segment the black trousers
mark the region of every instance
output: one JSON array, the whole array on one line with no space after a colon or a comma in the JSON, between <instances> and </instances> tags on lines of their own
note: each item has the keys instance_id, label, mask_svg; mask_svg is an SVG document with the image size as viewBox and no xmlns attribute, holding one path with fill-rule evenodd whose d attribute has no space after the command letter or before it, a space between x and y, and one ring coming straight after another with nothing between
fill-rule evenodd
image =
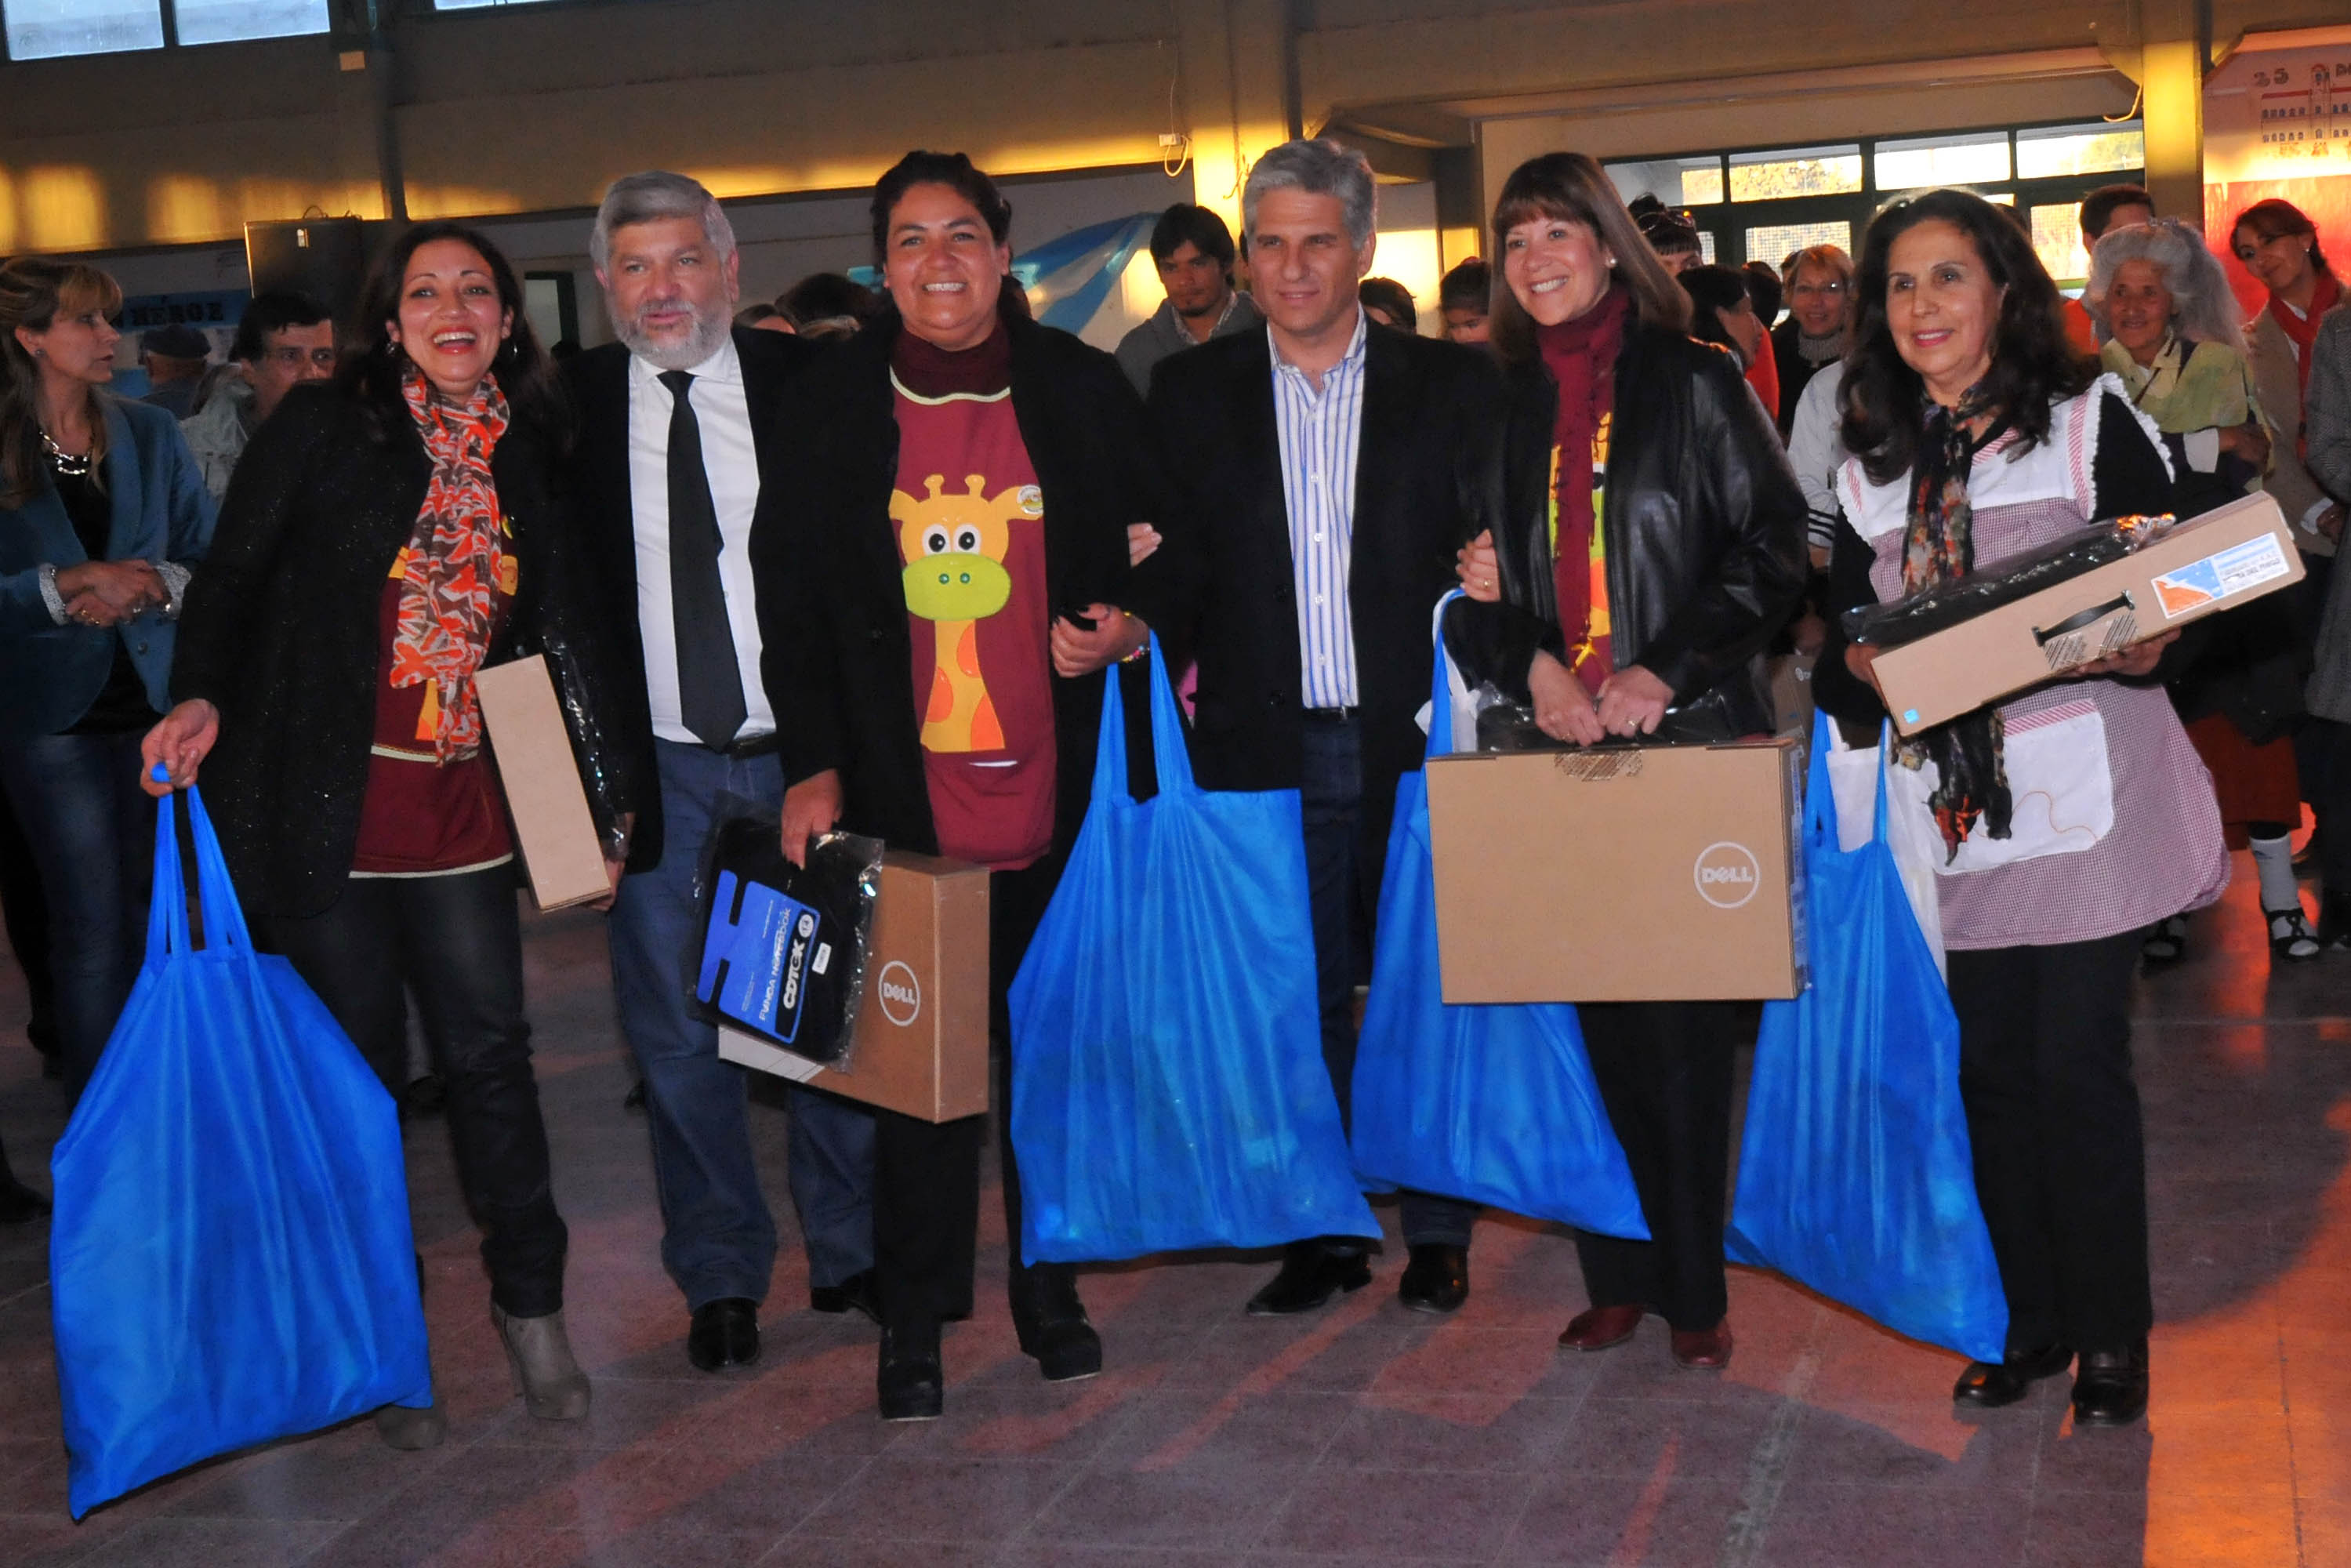
<instances>
[{"instance_id":1,"label":"black trousers","mask_svg":"<svg viewBox=\"0 0 2351 1568\"><path fill-rule=\"evenodd\" d=\"M1634 1177L1652 1239L1636 1241L1578 1232L1577 1244L1589 1300L1593 1306L1640 1305L1661 1315L1677 1331L1703 1331L1720 1322L1728 1312L1723 1249L1734 1047L1742 1030L1741 1009L1733 1002L1582 1004L1578 1011L1595 1081Z\"/></svg>"},{"instance_id":2,"label":"black trousers","mask_svg":"<svg viewBox=\"0 0 2351 1568\"><path fill-rule=\"evenodd\" d=\"M56 983L51 963L48 909L37 865L14 808L0 789L0 920L4 920L8 942L26 980L31 1008L26 1037L44 1056L55 1056L59 1049Z\"/></svg>"},{"instance_id":3,"label":"black trousers","mask_svg":"<svg viewBox=\"0 0 2351 1568\"><path fill-rule=\"evenodd\" d=\"M2063 1343L2083 1351L2124 1349L2147 1337L2152 1320L2142 1124L2129 1051L2128 988L2140 938L2133 932L2086 943L1949 953L1947 976L1960 1030L1960 1084L1968 1117L1977 1185L2010 1308L2009 1347L2021 1351Z\"/></svg>"},{"instance_id":4,"label":"black trousers","mask_svg":"<svg viewBox=\"0 0 2351 1568\"><path fill-rule=\"evenodd\" d=\"M446 1109L463 1192L483 1235L481 1249L496 1306L514 1317L537 1317L560 1310L568 1233L552 1197L549 1145L530 1060L514 871L502 865L474 873L411 878L353 878L326 913L304 919L271 919L263 940L289 961L353 1040L390 1092L398 1095L407 1076L406 994L413 989L434 1063L447 1085Z\"/></svg>"}]
</instances>

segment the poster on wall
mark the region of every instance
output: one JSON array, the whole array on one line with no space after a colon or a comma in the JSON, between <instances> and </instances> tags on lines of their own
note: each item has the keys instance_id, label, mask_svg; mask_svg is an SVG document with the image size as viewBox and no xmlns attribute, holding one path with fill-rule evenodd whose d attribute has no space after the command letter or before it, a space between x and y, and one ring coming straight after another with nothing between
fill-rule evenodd
<instances>
[{"instance_id":1,"label":"poster on wall","mask_svg":"<svg viewBox=\"0 0 2351 1568\"><path fill-rule=\"evenodd\" d=\"M2204 98L2205 230L2213 249L2221 256L2237 297L2249 314L2266 303L2266 292L2229 251L2233 217L2257 201L2283 198L2310 216L2319 233L2321 247L2336 258L2351 257L2351 26L2252 37L2207 80Z\"/></svg>"},{"instance_id":2,"label":"poster on wall","mask_svg":"<svg viewBox=\"0 0 2351 1568\"><path fill-rule=\"evenodd\" d=\"M147 373L139 360L145 333L173 324L193 327L205 337L215 364L226 357L250 295L242 289L125 297L117 324L122 337L116 349L113 390L121 397L141 398L149 390Z\"/></svg>"}]
</instances>

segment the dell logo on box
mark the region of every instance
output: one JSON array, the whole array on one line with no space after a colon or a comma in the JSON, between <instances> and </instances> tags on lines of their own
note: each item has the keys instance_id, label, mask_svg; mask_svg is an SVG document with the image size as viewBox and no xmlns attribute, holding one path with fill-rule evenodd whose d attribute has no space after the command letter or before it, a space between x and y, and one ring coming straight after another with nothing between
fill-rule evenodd
<instances>
[{"instance_id":1,"label":"dell logo on box","mask_svg":"<svg viewBox=\"0 0 2351 1568\"><path fill-rule=\"evenodd\" d=\"M1760 883L1760 867L1754 855L1742 845L1729 841L1717 841L1701 852L1694 865L1694 883L1700 896L1715 906L1726 909L1737 909L1752 899Z\"/></svg>"},{"instance_id":2,"label":"dell logo on box","mask_svg":"<svg viewBox=\"0 0 2351 1568\"><path fill-rule=\"evenodd\" d=\"M884 966L878 978L879 1004L883 1014L890 1022L900 1027L911 1026L920 1014L922 998L918 980L909 967L902 961L893 960Z\"/></svg>"}]
</instances>

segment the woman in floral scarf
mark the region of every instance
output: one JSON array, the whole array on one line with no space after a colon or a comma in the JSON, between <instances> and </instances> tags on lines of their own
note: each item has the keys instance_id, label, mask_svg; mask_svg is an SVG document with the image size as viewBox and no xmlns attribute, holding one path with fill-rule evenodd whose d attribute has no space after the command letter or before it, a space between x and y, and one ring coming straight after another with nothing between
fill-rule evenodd
<instances>
[{"instance_id":1,"label":"woman in floral scarf","mask_svg":"<svg viewBox=\"0 0 2351 1568\"><path fill-rule=\"evenodd\" d=\"M360 316L361 341L333 386L297 390L256 434L229 486L217 556L191 589L171 711L148 737L145 758L183 788L203 768L225 855L266 946L287 956L394 1092L406 1061L406 994L413 991L443 1078L461 1183L482 1233L493 1316L532 1415L576 1420L589 1410L589 1385L569 1349L561 1307L567 1231L556 1207L525 1019L514 844L507 800L485 739L473 676L480 667L537 648L549 655L616 881L637 794L635 759L613 755L598 725L600 678L571 631L581 625L549 473L563 441L548 361L531 331L513 270L484 235L458 225L413 227L395 244L369 283ZM445 1431L438 1403L423 1411L388 1406L376 1414L380 1434L395 1448L431 1448Z\"/></svg>"}]
</instances>

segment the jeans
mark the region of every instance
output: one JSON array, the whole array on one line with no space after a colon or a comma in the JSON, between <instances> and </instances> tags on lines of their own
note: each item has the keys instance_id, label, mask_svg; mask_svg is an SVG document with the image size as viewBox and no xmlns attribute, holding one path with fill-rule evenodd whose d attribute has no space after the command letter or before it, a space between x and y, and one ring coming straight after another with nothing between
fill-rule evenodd
<instances>
[{"instance_id":1,"label":"jeans","mask_svg":"<svg viewBox=\"0 0 2351 1568\"><path fill-rule=\"evenodd\" d=\"M1386 846L1364 843L1360 719L1309 713L1303 729L1304 750L1301 790L1323 1057L1344 1122L1350 1112L1357 1039L1353 1002L1359 965L1359 933L1372 928ZM1406 1245L1437 1244L1468 1247L1478 1205L1456 1198L1406 1191L1400 1193L1400 1218ZM1356 1250L1359 1242L1324 1242L1332 1250Z\"/></svg>"},{"instance_id":2,"label":"jeans","mask_svg":"<svg viewBox=\"0 0 2351 1568\"><path fill-rule=\"evenodd\" d=\"M388 1092L397 1097L408 1078L407 993L416 996L429 1048L446 1085L446 1113L467 1206L483 1231L481 1249L495 1304L512 1317L540 1317L560 1310L568 1233L552 1197L549 1145L530 1058L514 869L501 864L481 871L419 877L352 877L331 907L318 916L267 921L266 945L285 956L356 1044Z\"/></svg>"},{"instance_id":3,"label":"jeans","mask_svg":"<svg viewBox=\"0 0 2351 1568\"><path fill-rule=\"evenodd\" d=\"M2125 1350L2147 1337L2152 1320L2145 1161L2140 1108L2129 1051L2128 996L2140 936L2132 932L2085 943L1949 953L1949 984L1960 1030L1960 1078L1978 1189L2010 1311L2008 1347L2021 1352L2062 1343L2084 1352Z\"/></svg>"},{"instance_id":4,"label":"jeans","mask_svg":"<svg viewBox=\"0 0 2351 1568\"><path fill-rule=\"evenodd\" d=\"M154 802L139 789L141 733L65 735L11 738L0 743L0 776L29 847L47 904L50 968L55 983L58 1043L68 1106L76 1102L94 1070L141 967L153 854Z\"/></svg>"},{"instance_id":5,"label":"jeans","mask_svg":"<svg viewBox=\"0 0 2351 1568\"><path fill-rule=\"evenodd\" d=\"M750 1141L745 1070L718 1057L716 1027L692 1015L688 999L703 936L698 867L726 796L778 819L784 788L778 757L737 759L695 745L656 740L665 847L657 867L624 877L610 924L611 953L620 1020L643 1071L657 1187L664 1225L662 1260L693 1311L722 1298L764 1301L778 1245L774 1222L761 1190ZM789 1178L805 1239L811 1286L840 1285L873 1266L872 1215L875 1134L872 1111L794 1084L787 1091L790 1110Z\"/></svg>"}]
</instances>

